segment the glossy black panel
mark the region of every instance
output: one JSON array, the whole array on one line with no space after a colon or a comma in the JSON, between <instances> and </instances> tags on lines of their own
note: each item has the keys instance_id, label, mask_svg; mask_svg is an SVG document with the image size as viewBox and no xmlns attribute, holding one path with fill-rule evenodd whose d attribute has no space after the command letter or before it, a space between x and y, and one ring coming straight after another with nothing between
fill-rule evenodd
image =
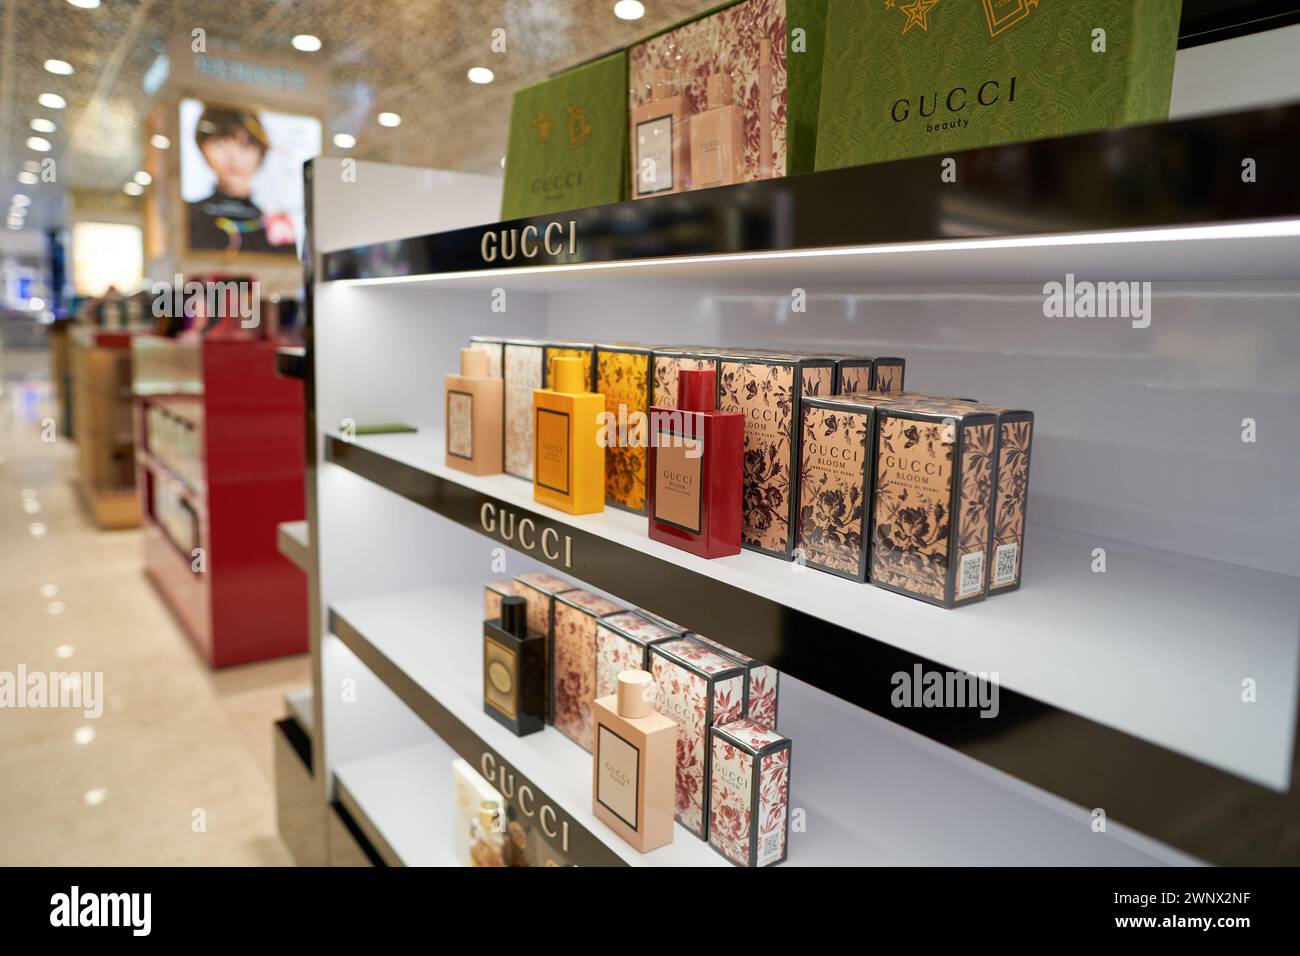
<instances>
[{"instance_id":1,"label":"glossy black panel","mask_svg":"<svg viewBox=\"0 0 1300 956\"><path fill-rule=\"evenodd\" d=\"M560 264L623 261L676 256L822 248L963 238L980 238L1231 222L1300 216L1300 194L1290 173L1261 174L1257 183L1242 183L1241 158L1254 157L1260 170L1289 171L1300 167L1300 106L1292 105L957 153L958 181L941 183L939 155L669 195L444 232L324 254L323 280L426 275ZM536 255L526 259L518 247L523 230L530 228ZM494 261L484 261L484 237L498 251ZM504 245L515 245L514 258L504 259ZM552 241L549 252L543 240L550 225Z\"/></svg>"}]
</instances>

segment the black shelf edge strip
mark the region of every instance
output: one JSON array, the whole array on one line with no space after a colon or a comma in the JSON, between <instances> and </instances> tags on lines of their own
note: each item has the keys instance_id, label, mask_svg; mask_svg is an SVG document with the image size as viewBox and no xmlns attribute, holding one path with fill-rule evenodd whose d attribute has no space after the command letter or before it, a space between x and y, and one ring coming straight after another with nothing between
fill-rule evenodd
<instances>
[{"instance_id":1,"label":"black shelf edge strip","mask_svg":"<svg viewBox=\"0 0 1300 956\"><path fill-rule=\"evenodd\" d=\"M530 825L545 826L544 832L569 860L581 866L623 866L627 864L605 842L580 824L543 790L516 769L513 763L484 741L439 701L396 665L359 630L334 610L329 609L329 630L452 749L492 783L507 801L510 812L530 817ZM521 805L521 797L528 795Z\"/></svg>"},{"instance_id":2,"label":"black shelf edge strip","mask_svg":"<svg viewBox=\"0 0 1300 956\"><path fill-rule=\"evenodd\" d=\"M1300 166L1300 104L1282 106L825 171L619 203L459 229L323 254L324 281L480 273L523 267L620 262L687 256L826 249L871 245L1248 222L1300 217L1300 196L1290 171ZM537 255L484 261L484 244L501 246L500 236L530 228L545 238L549 226L551 242L529 242ZM940 182L940 162L945 154L957 158L957 182ZM1241 162L1247 156L1257 161L1258 182L1243 183Z\"/></svg>"},{"instance_id":3,"label":"black shelf edge strip","mask_svg":"<svg viewBox=\"0 0 1300 956\"><path fill-rule=\"evenodd\" d=\"M1300 842L1284 840L1283 833L1300 825L1300 803L1293 777L1290 793L1280 793L1103 724L1002 687L998 689L1000 711L996 719L984 719L977 708L899 708L892 705L892 674L951 670L947 666L582 530L540 513L495 498L334 436L326 437L326 459L460 525L539 560L565 574L673 620L865 710L1089 810L1103 809L1107 817L1196 857L1215 863L1242 865L1300 863ZM517 528L525 517L533 521L532 548L521 547L517 532L506 538L502 527Z\"/></svg>"},{"instance_id":4,"label":"black shelf edge strip","mask_svg":"<svg viewBox=\"0 0 1300 956\"><path fill-rule=\"evenodd\" d=\"M295 347L277 348L275 353L276 373L284 378L306 379L306 365L307 361L304 349Z\"/></svg>"}]
</instances>

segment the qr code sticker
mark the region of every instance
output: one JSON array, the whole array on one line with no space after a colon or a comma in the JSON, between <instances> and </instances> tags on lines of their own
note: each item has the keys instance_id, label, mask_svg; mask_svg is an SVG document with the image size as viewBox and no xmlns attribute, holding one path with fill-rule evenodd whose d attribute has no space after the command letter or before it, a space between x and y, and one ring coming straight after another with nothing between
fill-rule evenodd
<instances>
[{"instance_id":1,"label":"qr code sticker","mask_svg":"<svg viewBox=\"0 0 1300 956\"><path fill-rule=\"evenodd\" d=\"M997 546L995 553L995 566L992 584L996 586L1003 586L1014 582L1018 563L1018 543L1013 542Z\"/></svg>"},{"instance_id":2,"label":"qr code sticker","mask_svg":"<svg viewBox=\"0 0 1300 956\"><path fill-rule=\"evenodd\" d=\"M778 859L781 855L783 834L781 830L763 837L759 857L760 865L768 861Z\"/></svg>"},{"instance_id":3,"label":"qr code sticker","mask_svg":"<svg viewBox=\"0 0 1300 956\"><path fill-rule=\"evenodd\" d=\"M972 552L962 556L960 563L960 572L957 593L960 598L981 591L983 587L984 569L984 552Z\"/></svg>"}]
</instances>

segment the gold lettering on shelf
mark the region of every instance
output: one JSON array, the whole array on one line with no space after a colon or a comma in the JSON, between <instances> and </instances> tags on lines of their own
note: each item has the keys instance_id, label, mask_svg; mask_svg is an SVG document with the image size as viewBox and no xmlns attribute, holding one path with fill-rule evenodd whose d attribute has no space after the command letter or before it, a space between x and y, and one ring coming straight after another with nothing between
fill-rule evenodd
<instances>
[{"instance_id":1,"label":"gold lettering on shelf","mask_svg":"<svg viewBox=\"0 0 1300 956\"><path fill-rule=\"evenodd\" d=\"M573 543L570 535L532 515L518 513L505 507L499 507L491 501L484 501L480 507L480 528L485 534L512 545L524 552L539 554L552 563L557 563L568 569L572 567Z\"/></svg>"},{"instance_id":2,"label":"gold lettering on shelf","mask_svg":"<svg viewBox=\"0 0 1300 956\"><path fill-rule=\"evenodd\" d=\"M570 824L550 802L543 802L538 806L538 795L528 783L520 783L516 786L515 772L492 752L485 750L480 757L480 768L485 779L492 785L527 818L537 817L544 834L551 839L560 838L561 848L566 853L570 848Z\"/></svg>"}]
</instances>

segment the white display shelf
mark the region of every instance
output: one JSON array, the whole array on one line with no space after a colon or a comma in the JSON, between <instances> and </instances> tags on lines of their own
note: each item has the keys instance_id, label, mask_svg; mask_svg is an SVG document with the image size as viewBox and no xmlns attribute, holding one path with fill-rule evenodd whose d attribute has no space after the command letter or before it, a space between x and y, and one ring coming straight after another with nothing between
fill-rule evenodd
<instances>
[{"instance_id":1,"label":"white display shelf","mask_svg":"<svg viewBox=\"0 0 1300 956\"><path fill-rule=\"evenodd\" d=\"M1271 788L1285 790L1290 774L1300 623L1300 582L1291 577L1081 534L1031 526L1025 545L1025 584L1020 591L952 611L748 551L731 558L703 560L647 538L645 518L615 510L577 517L534 503L530 484L506 475L474 477L446 467L439 433L358 437L352 444L412 469L434 481L446 481L697 574L779 603L953 669L997 676L1000 686ZM1258 682L1257 702L1243 704L1241 682L1248 677ZM1107 572L1092 572L1094 548L1106 548ZM688 614L675 614L679 624L694 626Z\"/></svg>"},{"instance_id":2,"label":"white display shelf","mask_svg":"<svg viewBox=\"0 0 1300 956\"><path fill-rule=\"evenodd\" d=\"M1091 833L1086 812L935 745L793 680L787 680L782 691L782 726L794 739L791 806L804 812L807 826L791 835L788 865L956 865L976 859L994 865L1043 865L1059 862L1143 865L1193 862L1190 858L1116 826L1115 840ZM720 855L678 825L673 845L641 856L590 814L591 756L552 728L519 739L482 713L480 592L477 586L423 588L342 602L333 610L384 656L571 815L630 864L665 866L729 865ZM837 767L844 759L877 761L891 769L862 791L837 784ZM417 807L431 807L450 784L440 770L436 779L409 780L400 799ZM385 757L361 762L384 766ZM442 766L450 763L451 752L444 752Z\"/></svg>"},{"instance_id":3,"label":"white display shelf","mask_svg":"<svg viewBox=\"0 0 1300 956\"><path fill-rule=\"evenodd\" d=\"M350 812L361 817L358 823L388 863L410 866L456 866L451 847L454 806L451 766L454 756L443 743L435 742L427 745L390 752L340 765L334 770L337 781L346 791L339 799Z\"/></svg>"},{"instance_id":4,"label":"white display shelf","mask_svg":"<svg viewBox=\"0 0 1300 956\"><path fill-rule=\"evenodd\" d=\"M310 531L306 520L281 522L277 527L277 545L279 552L296 566L305 572L308 570L310 549Z\"/></svg>"},{"instance_id":5,"label":"white display shelf","mask_svg":"<svg viewBox=\"0 0 1300 956\"><path fill-rule=\"evenodd\" d=\"M331 608L380 653L520 773L531 780L580 825L594 834L629 865L674 866L729 865L722 857L678 825L673 844L644 855L633 850L591 813L591 755L552 728L519 738L483 713L481 593L445 588L428 588L376 597L342 601ZM437 786L451 792L449 765L454 755L448 750L443 765L448 770ZM407 790L406 799L418 799L419 790ZM402 697L402 688L393 688Z\"/></svg>"}]
</instances>

